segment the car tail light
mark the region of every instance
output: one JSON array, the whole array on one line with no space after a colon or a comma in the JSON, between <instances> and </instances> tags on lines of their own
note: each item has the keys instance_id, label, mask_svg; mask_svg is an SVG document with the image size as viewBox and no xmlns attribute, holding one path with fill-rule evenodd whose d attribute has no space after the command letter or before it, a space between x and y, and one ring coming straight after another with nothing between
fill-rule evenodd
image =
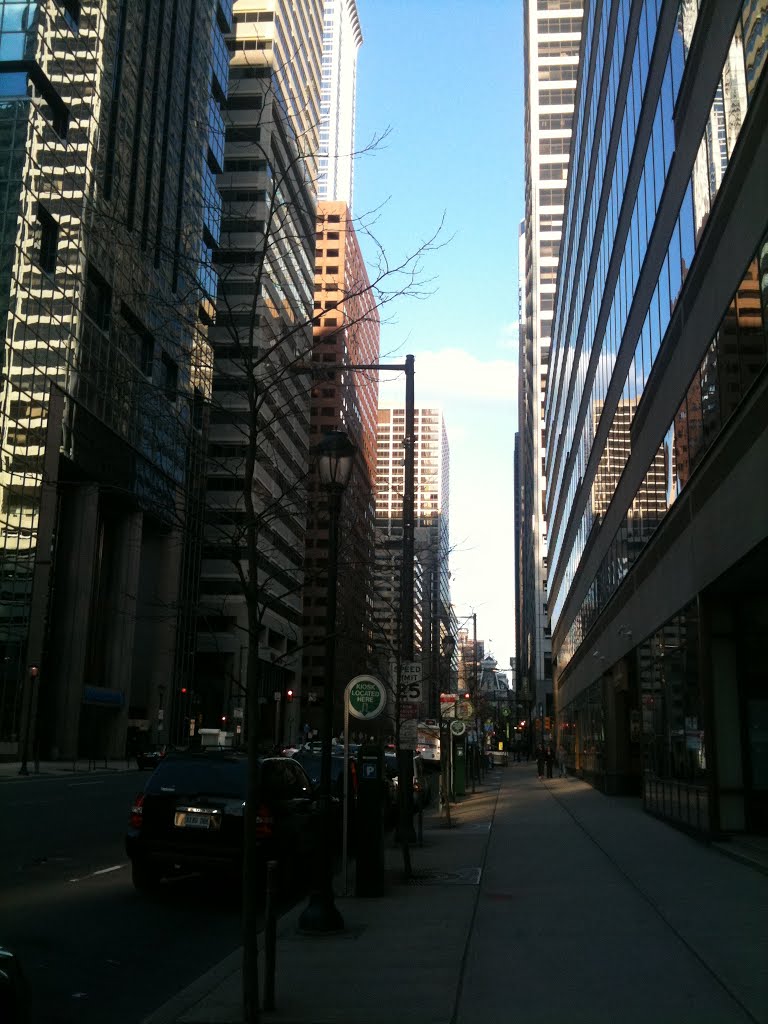
<instances>
[{"instance_id":1,"label":"car tail light","mask_svg":"<svg viewBox=\"0 0 768 1024\"><path fill-rule=\"evenodd\" d=\"M131 808L129 823L132 828L139 829L141 828L143 820L143 812L144 794L140 793L135 799L134 803Z\"/></svg>"},{"instance_id":2,"label":"car tail light","mask_svg":"<svg viewBox=\"0 0 768 1024\"><path fill-rule=\"evenodd\" d=\"M260 838L268 838L272 836L274 820L270 808L264 804L260 804L257 810L255 834Z\"/></svg>"}]
</instances>

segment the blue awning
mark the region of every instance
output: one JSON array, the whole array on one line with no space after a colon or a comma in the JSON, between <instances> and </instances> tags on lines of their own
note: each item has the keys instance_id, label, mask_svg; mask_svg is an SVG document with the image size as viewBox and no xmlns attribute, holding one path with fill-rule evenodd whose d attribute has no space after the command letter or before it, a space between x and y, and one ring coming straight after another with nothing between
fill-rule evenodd
<instances>
[{"instance_id":1,"label":"blue awning","mask_svg":"<svg viewBox=\"0 0 768 1024\"><path fill-rule=\"evenodd\" d=\"M83 694L83 704L104 705L115 707L122 707L125 702L123 691L114 690L100 687L90 686L85 686Z\"/></svg>"}]
</instances>

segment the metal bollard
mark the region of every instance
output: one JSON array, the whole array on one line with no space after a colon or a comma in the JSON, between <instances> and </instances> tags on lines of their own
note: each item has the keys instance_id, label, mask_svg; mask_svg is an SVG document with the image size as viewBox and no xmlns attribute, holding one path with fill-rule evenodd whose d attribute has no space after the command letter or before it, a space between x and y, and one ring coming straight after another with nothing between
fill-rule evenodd
<instances>
[{"instance_id":1,"label":"metal bollard","mask_svg":"<svg viewBox=\"0 0 768 1024\"><path fill-rule=\"evenodd\" d=\"M274 1010L275 1006L276 945L277 895L277 871L278 865L276 861L269 861L267 865L266 897L264 937L265 947L264 989L263 1009L269 1011Z\"/></svg>"}]
</instances>

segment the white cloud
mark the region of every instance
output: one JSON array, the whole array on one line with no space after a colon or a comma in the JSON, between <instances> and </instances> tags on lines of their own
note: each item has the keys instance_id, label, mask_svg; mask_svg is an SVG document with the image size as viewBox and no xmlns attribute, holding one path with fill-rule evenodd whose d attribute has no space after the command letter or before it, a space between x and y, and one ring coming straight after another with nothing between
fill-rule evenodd
<instances>
[{"instance_id":1,"label":"white cloud","mask_svg":"<svg viewBox=\"0 0 768 1024\"><path fill-rule=\"evenodd\" d=\"M459 618L473 611L477 612L478 634L503 667L514 650L514 533L513 466L514 434L517 427L517 363L509 359L484 359L470 351L454 347L432 351L415 352L415 403L436 403L443 408L450 450L450 558L452 598ZM403 375L388 374L380 389L381 402L404 403L405 387Z\"/></svg>"},{"instance_id":2,"label":"white cloud","mask_svg":"<svg viewBox=\"0 0 768 1024\"><path fill-rule=\"evenodd\" d=\"M512 360L499 359L483 360L466 350L454 348L419 352L415 358L415 399L417 404L432 402L440 405L445 409L456 399L467 401L479 400L489 402L517 402L517 364ZM404 403L405 388L403 376L383 373L380 385L380 401Z\"/></svg>"},{"instance_id":3,"label":"white cloud","mask_svg":"<svg viewBox=\"0 0 768 1024\"><path fill-rule=\"evenodd\" d=\"M501 331L501 337L496 347L513 352L516 360L519 347L519 339L520 321L515 321L504 325Z\"/></svg>"}]
</instances>

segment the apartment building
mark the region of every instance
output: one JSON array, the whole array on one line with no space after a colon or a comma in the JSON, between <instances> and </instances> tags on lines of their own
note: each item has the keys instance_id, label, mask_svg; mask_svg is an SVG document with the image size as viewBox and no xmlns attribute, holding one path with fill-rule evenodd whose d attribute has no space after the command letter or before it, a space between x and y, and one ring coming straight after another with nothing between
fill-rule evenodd
<instances>
[{"instance_id":1,"label":"apartment building","mask_svg":"<svg viewBox=\"0 0 768 1024\"><path fill-rule=\"evenodd\" d=\"M331 430L344 430L358 449L352 476L342 499L338 567L336 625L337 638L336 661L339 719L341 715L343 689L353 676L372 669L374 543L378 381L380 323L377 308L347 203L324 201L318 204L315 262L314 333L310 433L313 445ZM313 476L311 480L304 597L304 666L301 710L310 726L318 727L324 686L325 642L327 603L328 529L327 501Z\"/></svg>"},{"instance_id":2,"label":"apartment building","mask_svg":"<svg viewBox=\"0 0 768 1024\"><path fill-rule=\"evenodd\" d=\"M248 710L251 724L265 743L300 730L298 701L288 706L288 692L299 693L302 671L304 566L309 442L316 195L322 37L322 0L235 0L232 31L227 40L230 57L229 84L224 105L226 133L223 173L216 178L222 199L221 244L215 255L219 284L215 323L209 332L214 354L213 397L207 472L207 518L201 575L195 688L206 724L222 724L236 737L243 730L246 689L257 697Z\"/></svg>"}]
</instances>

